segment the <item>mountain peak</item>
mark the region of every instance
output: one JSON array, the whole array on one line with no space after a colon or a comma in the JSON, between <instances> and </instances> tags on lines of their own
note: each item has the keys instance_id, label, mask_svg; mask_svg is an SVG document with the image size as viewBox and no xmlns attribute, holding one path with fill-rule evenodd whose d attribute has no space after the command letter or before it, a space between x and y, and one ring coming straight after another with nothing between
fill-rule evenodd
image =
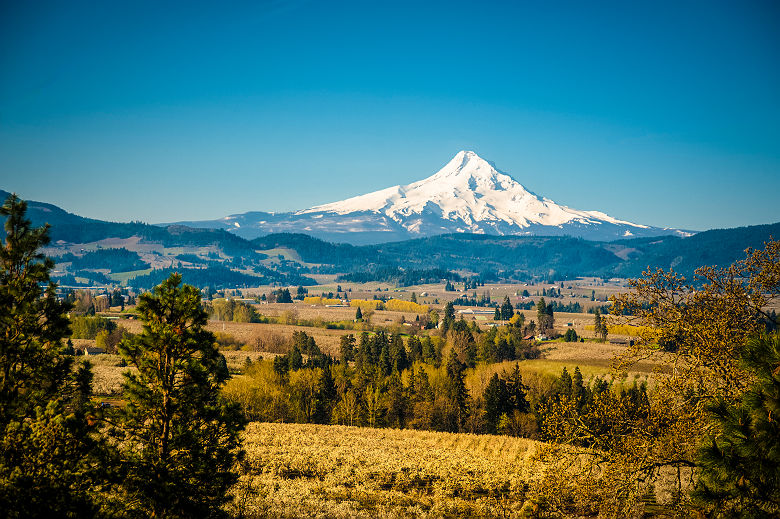
<instances>
[{"instance_id":1,"label":"mountain peak","mask_svg":"<svg viewBox=\"0 0 780 519\"><path fill-rule=\"evenodd\" d=\"M493 176L499 173L492 164L481 157L474 151L461 150L438 172L432 177L469 176Z\"/></svg>"},{"instance_id":2,"label":"mountain peak","mask_svg":"<svg viewBox=\"0 0 780 519\"><path fill-rule=\"evenodd\" d=\"M247 227L312 233L323 236L345 236L354 233L385 237L376 241L387 241L412 236L430 236L445 233L462 232L505 235L514 234L564 234L601 239L613 239L629 236L653 236L676 233L675 230L654 228L616 219L601 212L576 210L535 194L472 150L461 150L433 175L409 184L395 186L335 202L281 215L266 215L254 222L242 220L240 229L245 233Z\"/></svg>"}]
</instances>

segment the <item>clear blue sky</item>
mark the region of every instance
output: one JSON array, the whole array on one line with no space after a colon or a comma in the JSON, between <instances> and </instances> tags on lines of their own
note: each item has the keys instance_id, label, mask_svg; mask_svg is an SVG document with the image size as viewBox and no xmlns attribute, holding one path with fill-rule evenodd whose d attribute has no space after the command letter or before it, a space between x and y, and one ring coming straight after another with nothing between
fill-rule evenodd
<instances>
[{"instance_id":1,"label":"clear blue sky","mask_svg":"<svg viewBox=\"0 0 780 519\"><path fill-rule=\"evenodd\" d=\"M780 2L573 2L420 3L416 2L181 2L0 2L0 188L94 218L156 222L212 218L252 210L292 210L417 180L434 173L461 149L472 149L535 192L579 209L599 209L619 218L654 225L698 229L780 222Z\"/></svg>"}]
</instances>

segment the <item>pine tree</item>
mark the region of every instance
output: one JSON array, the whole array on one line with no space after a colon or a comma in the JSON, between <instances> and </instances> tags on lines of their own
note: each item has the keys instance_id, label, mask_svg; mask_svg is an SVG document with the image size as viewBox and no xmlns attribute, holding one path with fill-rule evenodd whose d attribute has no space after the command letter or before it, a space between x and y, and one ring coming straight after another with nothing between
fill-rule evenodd
<instances>
[{"instance_id":1,"label":"pine tree","mask_svg":"<svg viewBox=\"0 0 780 519\"><path fill-rule=\"evenodd\" d=\"M540 332L543 332L547 330L552 328L551 317L551 306L548 312L548 306L546 303L544 298L541 298L537 304L537 320Z\"/></svg>"},{"instance_id":2,"label":"pine tree","mask_svg":"<svg viewBox=\"0 0 780 519\"><path fill-rule=\"evenodd\" d=\"M447 383L448 410L446 420L446 426L449 431L454 432L461 431L466 418L466 406L467 392L464 381L465 377L465 365L460 362L454 349L451 349L446 367Z\"/></svg>"},{"instance_id":3,"label":"pine tree","mask_svg":"<svg viewBox=\"0 0 780 519\"><path fill-rule=\"evenodd\" d=\"M333 378L330 366L324 366L322 370L322 374L319 380L317 388L317 396L316 400L317 404L314 413L314 422L322 424L329 424L334 404L338 397L338 393L335 382Z\"/></svg>"},{"instance_id":4,"label":"pine tree","mask_svg":"<svg viewBox=\"0 0 780 519\"><path fill-rule=\"evenodd\" d=\"M562 371L561 375L556 384L555 392L560 395L564 395L569 398L572 396L572 388L573 384L572 379L565 366Z\"/></svg>"},{"instance_id":5,"label":"pine tree","mask_svg":"<svg viewBox=\"0 0 780 519\"><path fill-rule=\"evenodd\" d=\"M523 383L520 371L519 364L516 363L514 368L507 380L507 388L511 407L522 413L530 412L530 405L526 397L526 390L528 389Z\"/></svg>"},{"instance_id":6,"label":"pine tree","mask_svg":"<svg viewBox=\"0 0 780 519\"><path fill-rule=\"evenodd\" d=\"M205 330L207 315L201 307L200 294L193 286L181 285L180 274L174 274L151 292L139 297L138 311L145 325L141 334L120 344L120 354L138 371L125 373L124 394L127 403L121 413L120 425L116 430L127 467L124 489L129 502L138 514L156 517L215 517L224 515L221 506L230 499L228 491L238 478L231 470L240 452L240 434L245 422L239 405L227 402L219 392L229 376L223 357L216 349L214 335Z\"/></svg>"},{"instance_id":7,"label":"pine tree","mask_svg":"<svg viewBox=\"0 0 780 519\"><path fill-rule=\"evenodd\" d=\"M360 307L357 307L355 318L355 320L359 322L363 320L363 315Z\"/></svg>"},{"instance_id":8,"label":"pine tree","mask_svg":"<svg viewBox=\"0 0 780 519\"><path fill-rule=\"evenodd\" d=\"M348 362L355 359L354 351L356 342L354 334L348 334L341 336L340 341L340 354L341 362L345 367L348 363Z\"/></svg>"},{"instance_id":9,"label":"pine tree","mask_svg":"<svg viewBox=\"0 0 780 519\"><path fill-rule=\"evenodd\" d=\"M571 395L578 410L581 410L587 400L587 391L584 385L582 374L578 366L576 366L572 380L572 391Z\"/></svg>"},{"instance_id":10,"label":"pine tree","mask_svg":"<svg viewBox=\"0 0 780 519\"><path fill-rule=\"evenodd\" d=\"M55 264L38 251L49 242L48 226L34 229L25 217L27 203L12 194L0 209L0 214L7 218L4 226L6 237L0 243L0 507L6 517L58 517L71 516L88 517L96 514L97 506L92 489L103 477L96 470L98 456L103 452L94 425L88 399L92 375L87 363L75 368L73 356L68 355L64 338L70 333L66 312L72 305L57 300L54 283L50 282L49 274ZM40 287L49 284L43 293Z\"/></svg>"},{"instance_id":11,"label":"pine tree","mask_svg":"<svg viewBox=\"0 0 780 519\"><path fill-rule=\"evenodd\" d=\"M504 300L501 306L501 319L507 321L513 317L514 313L514 309L510 301L508 296L505 296Z\"/></svg>"},{"instance_id":12,"label":"pine tree","mask_svg":"<svg viewBox=\"0 0 780 519\"><path fill-rule=\"evenodd\" d=\"M704 505L713 509L724 516L761 517L775 517L780 515L780 411L780 335L773 334L748 341L742 354L742 365L755 375L755 384L733 405L722 399L711 408L718 433L707 439L700 453L700 482L698 494Z\"/></svg>"},{"instance_id":13,"label":"pine tree","mask_svg":"<svg viewBox=\"0 0 780 519\"><path fill-rule=\"evenodd\" d=\"M501 312L499 307L497 307L496 306L494 315L493 317L494 321L498 321L501 320Z\"/></svg>"},{"instance_id":14,"label":"pine tree","mask_svg":"<svg viewBox=\"0 0 780 519\"><path fill-rule=\"evenodd\" d=\"M442 330L444 334L453 324L455 320L455 313L454 306L452 302L447 302L444 307L444 316Z\"/></svg>"},{"instance_id":15,"label":"pine tree","mask_svg":"<svg viewBox=\"0 0 780 519\"><path fill-rule=\"evenodd\" d=\"M407 355L402 336L399 334L394 334L389 349L389 356L391 369L400 372L407 368L409 364Z\"/></svg>"},{"instance_id":16,"label":"pine tree","mask_svg":"<svg viewBox=\"0 0 780 519\"><path fill-rule=\"evenodd\" d=\"M484 416L487 432L494 434L497 432L498 422L502 414L508 414L511 410L510 399L506 381L499 378L498 374L494 374L487 385L483 394L484 406L485 407Z\"/></svg>"},{"instance_id":17,"label":"pine tree","mask_svg":"<svg viewBox=\"0 0 780 519\"><path fill-rule=\"evenodd\" d=\"M398 371L394 370L389 379L388 386L386 392L386 400L387 418L388 422L391 427L404 428L406 421L406 412L407 404L403 386Z\"/></svg>"},{"instance_id":18,"label":"pine tree","mask_svg":"<svg viewBox=\"0 0 780 519\"><path fill-rule=\"evenodd\" d=\"M301 351L297 343L294 343L292 348L288 356L288 367L289 371L295 371L301 369L303 366L303 359Z\"/></svg>"}]
</instances>

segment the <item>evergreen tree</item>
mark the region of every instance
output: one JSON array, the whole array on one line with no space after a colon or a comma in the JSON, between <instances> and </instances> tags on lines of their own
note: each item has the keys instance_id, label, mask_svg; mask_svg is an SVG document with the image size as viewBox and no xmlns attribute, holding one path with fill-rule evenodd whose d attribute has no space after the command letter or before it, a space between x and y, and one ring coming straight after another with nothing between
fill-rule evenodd
<instances>
[{"instance_id":1,"label":"evergreen tree","mask_svg":"<svg viewBox=\"0 0 780 519\"><path fill-rule=\"evenodd\" d=\"M704 505L722 517L777 517L780 513L780 409L780 335L775 334L749 340L742 353L742 365L750 372L755 374L755 383L734 405L722 399L710 409L717 427L717 433L707 439L700 452L700 481L698 495Z\"/></svg>"},{"instance_id":2,"label":"evergreen tree","mask_svg":"<svg viewBox=\"0 0 780 519\"><path fill-rule=\"evenodd\" d=\"M379 356L378 363L379 368L382 376L389 376L391 372L392 368L389 350L389 346L387 342L384 342L382 349Z\"/></svg>"},{"instance_id":3,"label":"evergreen tree","mask_svg":"<svg viewBox=\"0 0 780 519\"><path fill-rule=\"evenodd\" d=\"M391 369L400 372L407 368L409 364L407 355L402 336L399 334L394 334L392 340L389 350L389 357Z\"/></svg>"},{"instance_id":4,"label":"evergreen tree","mask_svg":"<svg viewBox=\"0 0 780 519\"><path fill-rule=\"evenodd\" d=\"M578 366L576 366L572 380L572 390L571 395L578 410L581 410L587 400L587 390L584 385L582 374Z\"/></svg>"},{"instance_id":5,"label":"evergreen tree","mask_svg":"<svg viewBox=\"0 0 780 519\"><path fill-rule=\"evenodd\" d=\"M424 337L421 341L422 358L426 363L433 364L436 362L437 355L432 341L430 337Z\"/></svg>"},{"instance_id":6,"label":"evergreen tree","mask_svg":"<svg viewBox=\"0 0 780 519\"><path fill-rule=\"evenodd\" d=\"M333 378L330 365L322 367L322 374L319 379L317 389L316 404L314 414L314 419L315 423L326 424L330 423L333 406L338 397L338 393L335 382Z\"/></svg>"},{"instance_id":7,"label":"evergreen tree","mask_svg":"<svg viewBox=\"0 0 780 519\"><path fill-rule=\"evenodd\" d=\"M560 377L556 383L555 390L555 394L560 395L564 395L569 398L572 396L572 388L573 384L571 376L568 372L567 368L564 366Z\"/></svg>"},{"instance_id":8,"label":"evergreen tree","mask_svg":"<svg viewBox=\"0 0 780 519\"><path fill-rule=\"evenodd\" d=\"M349 334L341 336L340 341L340 354L341 362L345 367L348 363L348 362L355 359L354 350L356 341L354 334Z\"/></svg>"},{"instance_id":9,"label":"evergreen tree","mask_svg":"<svg viewBox=\"0 0 780 519\"><path fill-rule=\"evenodd\" d=\"M451 328L455 321L455 313L454 306L452 302L447 302L444 307L444 315L442 329L442 333L445 333Z\"/></svg>"},{"instance_id":10,"label":"evergreen tree","mask_svg":"<svg viewBox=\"0 0 780 519\"><path fill-rule=\"evenodd\" d=\"M409 360L408 358L410 364L423 359L422 350L422 344L420 340L417 336L411 336L408 341L409 353Z\"/></svg>"},{"instance_id":11,"label":"evergreen tree","mask_svg":"<svg viewBox=\"0 0 780 519\"><path fill-rule=\"evenodd\" d=\"M528 389L523 383L520 371L519 364L515 364L515 366L507 381L507 389L511 408L523 413L530 412L530 405L526 397L526 390Z\"/></svg>"},{"instance_id":12,"label":"evergreen tree","mask_svg":"<svg viewBox=\"0 0 780 519\"><path fill-rule=\"evenodd\" d=\"M496 306L495 311L493 318L496 321L501 320L501 312L499 307L497 307Z\"/></svg>"},{"instance_id":13,"label":"evergreen tree","mask_svg":"<svg viewBox=\"0 0 780 519\"><path fill-rule=\"evenodd\" d=\"M507 321L513 317L514 313L514 309L510 301L508 296L505 296L504 300L501 306L501 319Z\"/></svg>"},{"instance_id":14,"label":"evergreen tree","mask_svg":"<svg viewBox=\"0 0 780 519\"><path fill-rule=\"evenodd\" d=\"M541 298L537 305L537 320L540 332L544 332L553 328L554 320L552 305L553 304L547 305L544 298Z\"/></svg>"},{"instance_id":15,"label":"evergreen tree","mask_svg":"<svg viewBox=\"0 0 780 519\"><path fill-rule=\"evenodd\" d=\"M355 318L355 320L359 322L363 320L363 315L360 307L357 307Z\"/></svg>"},{"instance_id":16,"label":"evergreen tree","mask_svg":"<svg viewBox=\"0 0 780 519\"><path fill-rule=\"evenodd\" d=\"M403 386L398 371L393 371L388 383L386 394L387 422L391 427L404 428L406 421L406 410L407 404Z\"/></svg>"},{"instance_id":17,"label":"evergreen tree","mask_svg":"<svg viewBox=\"0 0 780 519\"><path fill-rule=\"evenodd\" d=\"M466 418L466 408L467 392L464 381L465 377L465 365L458 360L457 354L453 348L449 355L446 367L448 407L445 419L445 426L449 431L454 432L461 431Z\"/></svg>"},{"instance_id":18,"label":"evergreen tree","mask_svg":"<svg viewBox=\"0 0 780 519\"><path fill-rule=\"evenodd\" d=\"M141 334L120 344L120 353L138 372L125 372L124 395L127 405L122 409L120 425L116 430L127 468L124 487L129 503L137 514L154 517L223 517L222 505L230 499L229 490L238 478L231 470L240 452L240 432L245 424L240 407L223 399L219 392L229 376L223 357L216 348L214 335L205 330L207 315L201 308L200 294L193 286L181 285L181 275L175 273L151 292L139 297L138 311L145 324Z\"/></svg>"},{"instance_id":19,"label":"evergreen tree","mask_svg":"<svg viewBox=\"0 0 780 519\"><path fill-rule=\"evenodd\" d=\"M0 215L5 217L5 239L0 241L0 508L7 517L88 517L96 514L95 487L103 478L96 469L98 457L102 452L100 438L85 417L91 411L88 400L92 376L88 363L75 368L73 356L68 354L64 339L69 333L66 311L73 305L57 300L54 283L48 278L55 263L38 251L49 242L48 226L34 229L25 217L27 204L12 194L0 208ZM41 286L49 284L43 292Z\"/></svg>"},{"instance_id":20,"label":"evergreen tree","mask_svg":"<svg viewBox=\"0 0 780 519\"><path fill-rule=\"evenodd\" d=\"M411 294L410 301L413 303L417 303L417 297L415 293L416 292L412 292Z\"/></svg>"},{"instance_id":21,"label":"evergreen tree","mask_svg":"<svg viewBox=\"0 0 780 519\"><path fill-rule=\"evenodd\" d=\"M487 385L483 394L484 405L485 407L484 416L487 432L494 434L497 432L498 421L502 414L508 414L511 410L508 387L505 380L499 378L498 374L494 374Z\"/></svg>"},{"instance_id":22,"label":"evergreen tree","mask_svg":"<svg viewBox=\"0 0 780 519\"><path fill-rule=\"evenodd\" d=\"M292 348L288 355L288 367L289 371L295 371L301 369L303 366L303 359L301 351L297 343L294 343Z\"/></svg>"}]
</instances>

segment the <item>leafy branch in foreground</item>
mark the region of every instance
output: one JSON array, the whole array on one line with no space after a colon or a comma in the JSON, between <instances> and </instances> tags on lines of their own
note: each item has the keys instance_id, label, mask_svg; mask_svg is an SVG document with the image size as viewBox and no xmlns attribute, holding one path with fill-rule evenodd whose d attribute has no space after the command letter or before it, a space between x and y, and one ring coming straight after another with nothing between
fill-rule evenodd
<instances>
[{"instance_id":1,"label":"leafy branch in foreground","mask_svg":"<svg viewBox=\"0 0 780 519\"><path fill-rule=\"evenodd\" d=\"M688 497L702 468L699 450L705 439L713 437L723 459L734 460L740 456L726 435L734 413L758 399L751 390L759 377L756 366L741 362L751 349L747 342L775 325L766 310L780 297L780 242L770 241L762 251L748 251L745 259L723 269L700 267L692 284L671 271L645 272L644 277L630 282L631 292L613 297L617 324L635 324L642 338L616 362L616 378L621 379L633 363L650 357L662 363L653 375L644 412L632 414L630 406L618 405L611 396L595 401L584 413L571 402L560 402L547 419L548 434L557 443L544 450L541 457L551 465L536 492L548 507L570 514L595 513L624 516L640 513L648 506L661 506L666 514L690 515L692 507L699 506ZM749 485L750 466L734 468ZM716 477L710 481L710 491L722 490ZM720 419L713 420L713 404L719 407ZM754 499L742 493L739 499Z\"/></svg>"}]
</instances>

